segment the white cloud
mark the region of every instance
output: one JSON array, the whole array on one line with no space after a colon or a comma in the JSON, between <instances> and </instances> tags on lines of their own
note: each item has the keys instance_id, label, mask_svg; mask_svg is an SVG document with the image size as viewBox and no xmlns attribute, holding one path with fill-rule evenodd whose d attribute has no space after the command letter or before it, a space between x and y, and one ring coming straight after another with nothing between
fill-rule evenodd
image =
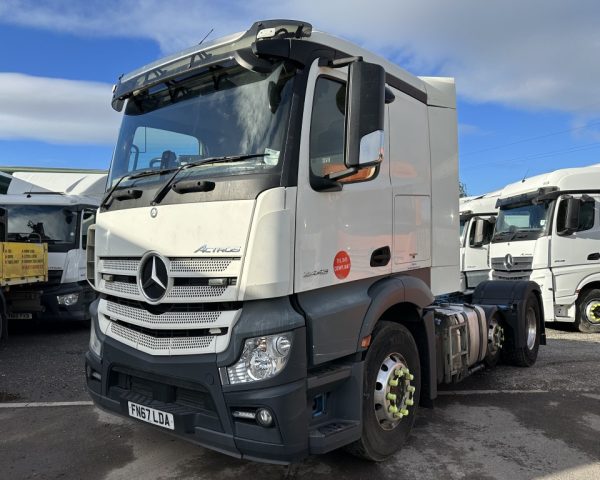
<instances>
[{"instance_id":1,"label":"white cloud","mask_svg":"<svg viewBox=\"0 0 600 480\"><path fill-rule=\"evenodd\" d=\"M4 0L0 5L0 22L89 36L135 37L156 40L164 53L197 43L211 28L215 28L212 38L248 28L254 20L269 18L298 18L311 22L320 29L347 37L400 63L415 74L438 74L456 76L459 93L466 99L477 102L492 102L524 109L550 109L579 114L592 114L600 108L600 82L600 63L597 58L600 47L600 3L595 0L568 2L561 0L460 0L385 0L366 2L359 0L276 0L233 0L226 3L204 0L132 0L125 2L114 0L75 2L64 0L45 2L30 0Z\"/></svg>"},{"instance_id":2,"label":"white cloud","mask_svg":"<svg viewBox=\"0 0 600 480\"><path fill-rule=\"evenodd\" d=\"M120 115L111 108L110 103L112 86L107 84L30 76L16 73L0 73L0 139L32 139L45 141L51 143L76 144L103 144L110 145L115 143L120 119Z\"/></svg>"}]
</instances>

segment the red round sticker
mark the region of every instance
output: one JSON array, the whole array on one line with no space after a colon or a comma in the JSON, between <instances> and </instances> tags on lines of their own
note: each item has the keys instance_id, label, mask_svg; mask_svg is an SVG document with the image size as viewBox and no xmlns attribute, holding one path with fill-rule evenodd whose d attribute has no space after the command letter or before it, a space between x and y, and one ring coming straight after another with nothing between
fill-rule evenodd
<instances>
[{"instance_id":1,"label":"red round sticker","mask_svg":"<svg viewBox=\"0 0 600 480\"><path fill-rule=\"evenodd\" d=\"M334 273L338 279L345 279L349 275L351 267L351 263L349 255L345 251L341 251L336 254L333 264Z\"/></svg>"}]
</instances>

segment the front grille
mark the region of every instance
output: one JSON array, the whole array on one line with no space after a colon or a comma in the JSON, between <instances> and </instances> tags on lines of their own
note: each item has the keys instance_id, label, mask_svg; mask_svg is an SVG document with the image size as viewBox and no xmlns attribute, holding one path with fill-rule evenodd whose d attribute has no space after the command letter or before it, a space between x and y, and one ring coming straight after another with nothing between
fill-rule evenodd
<instances>
[{"instance_id":1,"label":"front grille","mask_svg":"<svg viewBox=\"0 0 600 480\"><path fill-rule=\"evenodd\" d=\"M235 258L215 258L197 259L192 258L188 259L170 259L171 272L187 273L196 272L222 272L228 269Z\"/></svg>"},{"instance_id":2,"label":"front grille","mask_svg":"<svg viewBox=\"0 0 600 480\"><path fill-rule=\"evenodd\" d=\"M494 257L491 261L491 265L493 270L502 271L517 272L522 271L530 271L532 268L533 260L533 256L516 256L512 258L513 264L508 269L505 263L505 257Z\"/></svg>"},{"instance_id":3,"label":"front grille","mask_svg":"<svg viewBox=\"0 0 600 480\"><path fill-rule=\"evenodd\" d=\"M110 282L106 281L104 282L106 290L119 294L123 294L133 296L141 296L139 289L136 283L120 282L116 281Z\"/></svg>"},{"instance_id":4,"label":"front grille","mask_svg":"<svg viewBox=\"0 0 600 480\"><path fill-rule=\"evenodd\" d=\"M173 257L168 259L169 263L168 268L170 273L220 273L227 270L236 262L240 261L240 257L216 258L185 258ZM141 258L129 257L104 257L100 259L100 270L104 272L115 273L133 273L138 271Z\"/></svg>"},{"instance_id":5,"label":"front grille","mask_svg":"<svg viewBox=\"0 0 600 480\"><path fill-rule=\"evenodd\" d=\"M120 304L109 300L107 303L107 312L122 320L129 320L139 324L160 327L162 325L185 326L199 326L212 324L216 322L221 315L221 311L195 312L190 311L184 312L168 312L160 314L154 314L144 309Z\"/></svg>"},{"instance_id":6,"label":"front grille","mask_svg":"<svg viewBox=\"0 0 600 480\"><path fill-rule=\"evenodd\" d=\"M119 272L137 271L139 267L139 260L132 259L118 258L112 259L102 259L101 270L107 270Z\"/></svg>"},{"instance_id":7,"label":"front grille","mask_svg":"<svg viewBox=\"0 0 600 480\"><path fill-rule=\"evenodd\" d=\"M511 272L501 271L497 272L495 270L492 274L492 280L509 280L518 281L522 280L529 281L531 274L531 272Z\"/></svg>"},{"instance_id":8,"label":"front grille","mask_svg":"<svg viewBox=\"0 0 600 480\"><path fill-rule=\"evenodd\" d=\"M109 330L110 336L136 349L155 355L171 355L186 354L192 351L199 354L204 353L214 353L214 345L216 341L216 336L198 330L188 331L184 330L154 331L146 329L130 324L126 325L115 321L111 321ZM205 333L205 335L199 335L191 332L198 332Z\"/></svg>"}]
</instances>

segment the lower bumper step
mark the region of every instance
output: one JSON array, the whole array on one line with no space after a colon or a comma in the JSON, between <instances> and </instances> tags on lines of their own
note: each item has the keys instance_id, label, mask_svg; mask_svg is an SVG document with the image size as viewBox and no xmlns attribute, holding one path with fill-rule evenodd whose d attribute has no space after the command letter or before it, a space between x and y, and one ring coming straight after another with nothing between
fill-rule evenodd
<instances>
[{"instance_id":1,"label":"lower bumper step","mask_svg":"<svg viewBox=\"0 0 600 480\"><path fill-rule=\"evenodd\" d=\"M309 445L311 454L323 454L353 442L359 439L361 435L361 426L360 422L341 420L333 420L327 423L311 429L309 433Z\"/></svg>"}]
</instances>

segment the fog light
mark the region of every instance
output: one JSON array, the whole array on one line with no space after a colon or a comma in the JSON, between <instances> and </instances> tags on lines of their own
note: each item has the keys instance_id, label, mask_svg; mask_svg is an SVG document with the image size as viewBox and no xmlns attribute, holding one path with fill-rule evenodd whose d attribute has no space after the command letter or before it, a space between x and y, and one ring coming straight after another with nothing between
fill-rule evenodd
<instances>
[{"instance_id":1,"label":"fog light","mask_svg":"<svg viewBox=\"0 0 600 480\"><path fill-rule=\"evenodd\" d=\"M267 427L271 427L273 424L273 417L272 413L267 409L265 408L261 408L256 411L256 421L260 426Z\"/></svg>"},{"instance_id":2,"label":"fog light","mask_svg":"<svg viewBox=\"0 0 600 480\"><path fill-rule=\"evenodd\" d=\"M71 306L77 303L78 302L79 294L77 293L71 293L69 294L61 295L57 296L57 301L59 305L67 306Z\"/></svg>"}]
</instances>

